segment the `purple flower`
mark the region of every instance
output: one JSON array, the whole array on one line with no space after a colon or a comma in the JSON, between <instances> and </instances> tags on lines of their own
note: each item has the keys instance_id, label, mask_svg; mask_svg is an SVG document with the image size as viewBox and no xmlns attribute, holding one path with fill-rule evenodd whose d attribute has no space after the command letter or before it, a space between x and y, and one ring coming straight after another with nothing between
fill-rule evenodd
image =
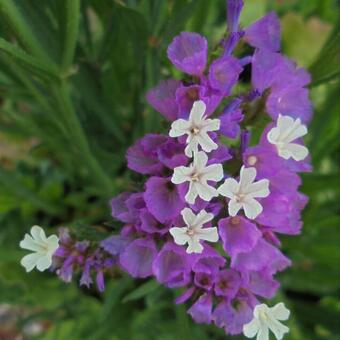
<instances>
[{"instance_id":1,"label":"purple flower","mask_svg":"<svg viewBox=\"0 0 340 340\"><path fill-rule=\"evenodd\" d=\"M144 278L152 275L152 264L157 254L156 246L153 240L149 239L136 239L127 246L120 256L120 264L131 276Z\"/></svg>"},{"instance_id":2,"label":"purple flower","mask_svg":"<svg viewBox=\"0 0 340 340\"><path fill-rule=\"evenodd\" d=\"M176 36L173 40L169 46L167 52L168 57L173 64L180 70L184 72L192 75L201 76L205 68L207 61L207 52L208 48L207 41L204 37L196 33L190 32L183 32Z\"/></svg>"},{"instance_id":3,"label":"purple flower","mask_svg":"<svg viewBox=\"0 0 340 340\"><path fill-rule=\"evenodd\" d=\"M230 93L232 88L236 83L242 70L239 60L231 56L225 56L214 61L211 65L209 69L209 82L212 88L219 91L223 96L228 96Z\"/></svg>"},{"instance_id":4,"label":"purple flower","mask_svg":"<svg viewBox=\"0 0 340 340\"><path fill-rule=\"evenodd\" d=\"M219 229L219 233L222 239L223 243L223 247L226 252L230 255L233 260L238 253L246 253L252 250L261 236L261 232L257 229L256 225L252 223L248 220L240 216L234 216L236 217L231 217L220 220L218 224Z\"/></svg>"},{"instance_id":5,"label":"purple flower","mask_svg":"<svg viewBox=\"0 0 340 340\"><path fill-rule=\"evenodd\" d=\"M200 323L204 323L209 324L211 323L212 315L212 298L210 294L203 294L187 312L191 315L195 322Z\"/></svg>"},{"instance_id":6,"label":"purple flower","mask_svg":"<svg viewBox=\"0 0 340 340\"><path fill-rule=\"evenodd\" d=\"M227 137L232 139L236 139L239 135L241 130L240 128L240 124L239 123L244 119L244 115L243 115L241 110L239 109L237 109L233 110L235 111L225 112L219 117L221 122L220 131L220 133Z\"/></svg>"},{"instance_id":7,"label":"purple flower","mask_svg":"<svg viewBox=\"0 0 340 340\"><path fill-rule=\"evenodd\" d=\"M175 299L175 304L181 304L188 300L192 296L195 291L195 287L193 286L189 288L183 293Z\"/></svg>"},{"instance_id":8,"label":"purple flower","mask_svg":"<svg viewBox=\"0 0 340 340\"><path fill-rule=\"evenodd\" d=\"M107 238L100 242L100 246L108 253L115 256L115 255L119 255L125 248L128 243L129 243L129 239L126 237L119 235L114 235Z\"/></svg>"},{"instance_id":9,"label":"purple flower","mask_svg":"<svg viewBox=\"0 0 340 340\"><path fill-rule=\"evenodd\" d=\"M142 174L147 174L156 175L161 174L164 167L162 163L159 162L157 152L159 145L165 142L167 138L166 136L153 134L146 134L143 138L139 140L132 146L128 150L126 156L129 169L133 170Z\"/></svg>"},{"instance_id":10,"label":"purple flower","mask_svg":"<svg viewBox=\"0 0 340 340\"><path fill-rule=\"evenodd\" d=\"M227 3L227 22L228 30L230 33L238 31L238 27L239 17L244 4L242 0L228 0Z\"/></svg>"},{"instance_id":11,"label":"purple flower","mask_svg":"<svg viewBox=\"0 0 340 340\"><path fill-rule=\"evenodd\" d=\"M194 276L194 282L196 286L206 290L210 290L212 287L214 283L214 275L210 274L212 273L200 272L196 272Z\"/></svg>"},{"instance_id":12,"label":"purple flower","mask_svg":"<svg viewBox=\"0 0 340 340\"><path fill-rule=\"evenodd\" d=\"M154 261L152 266L153 272L159 282L164 284L171 288L177 287L184 286L190 282L190 262L184 248L175 244L171 242L167 242L160 251Z\"/></svg>"},{"instance_id":13,"label":"purple flower","mask_svg":"<svg viewBox=\"0 0 340 340\"><path fill-rule=\"evenodd\" d=\"M159 234L163 235L168 232L171 225L170 223L161 223L155 219L153 215L146 209L143 209L140 214L141 224L140 229L145 232L151 234Z\"/></svg>"},{"instance_id":14,"label":"purple flower","mask_svg":"<svg viewBox=\"0 0 340 340\"><path fill-rule=\"evenodd\" d=\"M246 253L239 253L232 259L231 263L231 267L238 270L242 272L247 271L257 271L266 270L270 273L275 273L283 270L291 264L290 260L287 258L275 247L262 239L259 239L257 243L254 248L250 251Z\"/></svg>"},{"instance_id":15,"label":"purple flower","mask_svg":"<svg viewBox=\"0 0 340 340\"><path fill-rule=\"evenodd\" d=\"M102 271L99 271L96 276L96 282L98 289L100 292L104 292L105 288L105 286L104 275Z\"/></svg>"},{"instance_id":16,"label":"purple flower","mask_svg":"<svg viewBox=\"0 0 340 340\"><path fill-rule=\"evenodd\" d=\"M219 272L217 276L215 285L214 289L217 296L224 296L230 300L235 297L241 285L241 278L238 272L232 269L226 269Z\"/></svg>"},{"instance_id":17,"label":"purple flower","mask_svg":"<svg viewBox=\"0 0 340 340\"><path fill-rule=\"evenodd\" d=\"M165 80L161 81L158 85L147 92L146 97L148 102L154 109L162 114L167 120L172 121L177 119L178 113L178 106L176 100L176 91L182 84L182 82L174 79Z\"/></svg>"},{"instance_id":18,"label":"purple flower","mask_svg":"<svg viewBox=\"0 0 340 340\"><path fill-rule=\"evenodd\" d=\"M145 202L148 209L151 213L159 222L164 223L176 218L180 214L181 210L185 207L185 203L181 199L177 188L168 178L156 177L151 177L145 184L146 189L144 195Z\"/></svg>"},{"instance_id":19,"label":"purple flower","mask_svg":"<svg viewBox=\"0 0 340 340\"><path fill-rule=\"evenodd\" d=\"M177 142L172 138L168 138L167 141L160 145L159 146L157 150L157 154L159 161L167 167L171 169L173 169L178 166L185 165L187 165L188 161L187 157L184 153L184 148L185 148L184 144L181 144Z\"/></svg>"},{"instance_id":20,"label":"purple flower","mask_svg":"<svg viewBox=\"0 0 340 340\"><path fill-rule=\"evenodd\" d=\"M280 24L279 20L277 16L274 12L271 12L254 23L245 29L245 38L248 43L255 48L264 49L271 51L278 51L280 48L280 34L281 36L280 28Z\"/></svg>"}]
</instances>

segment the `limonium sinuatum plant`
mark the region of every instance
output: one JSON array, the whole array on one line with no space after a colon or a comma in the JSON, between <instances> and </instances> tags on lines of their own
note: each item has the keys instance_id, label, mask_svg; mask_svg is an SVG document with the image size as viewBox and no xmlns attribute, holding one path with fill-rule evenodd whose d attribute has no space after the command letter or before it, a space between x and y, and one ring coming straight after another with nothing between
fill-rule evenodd
<instances>
[{"instance_id":1,"label":"limonium sinuatum plant","mask_svg":"<svg viewBox=\"0 0 340 340\"><path fill-rule=\"evenodd\" d=\"M282 302L270 307L263 302L274 297L280 285L274 276L291 265L291 261L280 249L279 234L298 235L302 228L301 212L309 199L298 190L301 183L298 173L311 171L310 159L302 138L312 117L312 106L308 96L309 73L280 53L280 23L275 13L270 13L247 27L240 27L239 18L243 5L243 0L228 0L227 5L227 34L214 54L214 58L210 57L206 38L195 32L183 32L174 37L167 50L167 55L174 67L185 74L182 79L165 79L146 93L147 102L169 123L166 133L146 134L126 151L127 167L145 177L142 191L120 193L110 201L113 218L123 223L120 234L112 235L93 248L89 241L76 241L65 228L60 231L59 246L54 252L52 268L64 281L71 281L73 271L81 272L80 284L88 286L95 280L99 289L104 291L104 273L117 266L135 278L153 277L160 283L171 289L180 288L181 292L174 304L186 303L192 319L198 323L214 324L232 335L243 333L246 337L267 340L271 331L278 340L290 330L283 322L289 318L289 312ZM25 261L26 267L30 271L35 264ZM250 85L244 85L250 71ZM42 269L41 261L36 263L38 270ZM245 55L241 52L245 50L252 53Z\"/></svg>"}]
</instances>

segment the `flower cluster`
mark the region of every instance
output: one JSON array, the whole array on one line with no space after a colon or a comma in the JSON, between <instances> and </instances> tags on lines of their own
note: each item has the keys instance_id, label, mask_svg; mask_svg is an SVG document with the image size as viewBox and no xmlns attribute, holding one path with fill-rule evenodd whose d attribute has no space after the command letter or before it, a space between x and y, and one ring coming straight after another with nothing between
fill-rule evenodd
<instances>
[{"instance_id":1,"label":"flower cluster","mask_svg":"<svg viewBox=\"0 0 340 340\"><path fill-rule=\"evenodd\" d=\"M232 0L228 2L228 38L223 41L223 50L220 56L208 65L208 48L206 39L197 33L183 32L175 37L168 48L168 57L175 67L190 76L186 82L173 79L162 81L147 93L147 101L171 123L168 134L147 134L127 151L128 168L148 176L143 192L124 193L111 200L112 216L125 224L121 234L129 240L119 259L121 267L134 277L155 276L159 282L171 288L183 287L183 293L175 303L192 302L188 312L197 323L214 323L230 334L238 334L244 329L245 335L268 334L268 329L272 329L279 340L287 330L286 326L261 328L265 320L285 320L287 313L281 305L259 311L261 298L272 298L279 287L274 275L290 265L290 261L280 250L280 242L276 234L299 234L301 227L300 213L308 199L297 190L301 182L297 173L310 170L308 151L301 138L307 133L306 124L311 120L312 108L305 86L310 82L309 74L280 53L280 23L273 12L243 30L239 30L238 21L243 2ZM251 68L251 89L245 93L235 94L235 87L247 63ZM237 58L231 55L238 43L248 43L253 49L253 55ZM251 139L250 131L257 121L268 121L259 140ZM213 247L219 241L223 247ZM228 140L233 140L232 147L228 146Z\"/></svg>"},{"instance_id":2,"label":"flower cluster","mask_svg":"<svg viewBox=\"0 0 340 340\"><path fill-rule=\"evenodd\" d=\"M117 262L117 256L113 251L113 247L109 239L102 241L101 246L93 246L90 241L86 240L78 241L72 238L68 228L59 228L59 246L53 254L53 262L51 268L64 282L71 282L74 274L75 273L80 276L79 284L87 287L88 289L93 283L93 278L95 278L96 286L101 293L105 290L104 273L110 271ZM117 248L119 246L117 242Z\"/></svg>"},{"instance_id":3,"label":"flower cluster","mask_svg":"<svg viewBox=\"0 0 340 340\"><path fill-rule=\"evenodd\" d=\"M228 36L222 40L220 56L209 63L207 39L197 33L183 32L174 38L167 50L168 58L177 69L187 74L185 81L170 79L162 81L147 93L147 100L171 125L166 134L147 134L128 149L126 157L129 169L147 176L143 190L136 192L124 192L111 200L112 217L123 223L120 235L114 235L103 241L99 249L89 250L87 242L74 242L65 231L60 235L60 245L54 256L59 262L57 274L68 282L75 267L82 270L81 284L89 285L92 281L90 271L95 272L98 288L103 289L103 271L117 264L134 278L154 277L169 288L182 288L183 293L176 299L176 303L191 302L188 312L197 323L213 323L230 334L244 333L248 337L256 336L261 340L268 340L268 329L272 330L278 340L289 330L277 320L287 320L289 312L281 303L272 308L260 303L261 299L273 298L279 286L274 276L292 263L281 251L278 234L297 235L302 227L300 214L307 202L307 197L298 191L301 181L297 173L311 170L307 149L302 140L312 115L312 107L306 86L310 81L310 74L280 53L280 23L275 13L270 13L248 27L240 30L238 21L243 4L243 0L229 0L227 11ZM237 93L235 85L241 80L246 67L251 69L251 86L244 93ZM251 55L236 57L232 55L237 46L241 52L245 44L250 45ZM261 137L251 136L251 131L263 130Z\"/></svg>"}]
</instances>

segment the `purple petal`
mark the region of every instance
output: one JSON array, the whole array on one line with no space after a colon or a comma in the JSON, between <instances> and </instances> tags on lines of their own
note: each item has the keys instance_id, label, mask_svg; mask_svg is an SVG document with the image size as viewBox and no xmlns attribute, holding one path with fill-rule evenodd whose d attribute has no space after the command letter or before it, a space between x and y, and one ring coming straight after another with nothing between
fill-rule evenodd
<instances>
[{"instance_id":1,"label":"purple petal","mask_svg":"<svg viewBox=\"0 0 340 340\"><path fill-rule=\"evenodd\" d=\"M263 49L276 52L280 49L280 38L281 32L279 19L275 13L271 12L254 23L248 27L245 31L245 38L250 45L256 48Z\"/></svg>"},{"instance_id":2,"label":"purple petal","mask_svg":"<svg viewBox=\"0 0 340 340\"><path fill-rule=\"evenodd\" d=\"M153 234L155 233L163 235L168 232L171 225L168 223L163 224L157 221L150 212L146 209L141 212L140 216L141 222L141 230L147 233Z\"/></svg>"},{"instance_id":3,"label":"purple petal","mask_svg":"<svg viewBox=\"0 0 340 340\"><path fill-rule=\"evenodd\" d=\"M243 70L240 64L239 60L231 56L227 56L218 59L213 62L210 67L209 72L209 82L212 88L221 92L222 95L227 96L230 94L232 88L236 83L242 70Z\"/></svg>"},{"instance_id":4,"label":"purple petal","mask_svg":"<svg viewBox=\"0 0 340 340\"><path fill-rule=\"evenodd\" d=\"M196 272L194 278L194 282L196 286L202 288L206 290L210 290L212 287L214 283L215 279L215 275L211 274L212 273L200 272Z\"/></svg>"},{"instance_id":5,"label":"purple petal","mask_svg":"<svg viewBox=\"0 0 340 340\"><path fill-rule=\"evenodd\" d=\"M196 323L204 323L209 324L211 323L212 315L212 298L210 294L203 294L195 303L187 312L188 312Z\"/></svg>"},{"instance_id":6,"label":"purple petal","mask_svg":"<svg viewBox=\"0 0 340 340\"><path fill-rule=\"evenodd\" d=\"M222 239L223 243L223 247L226 252L233 258L240 253L246 253L252 250L261 236L261 232L257 229L256 225L252 223L248 220L240 216L238 216L225 218L220 220L218 224L219 229L219 233Z\"/></svg>"},{"instance_id":7,"label":"purple petal","mask_svg":"<svg viewBox=\"0 0 340 340\"><path fill-rule=\"evenodd\" d=\"M192 296L195 291L196 288L193 286L192 286L179 296L175 299L175 304L181 304L185 302Z\"/></svg>"},{"instance_id":8,"label":"purple petal","mask_svg":"<svg viewBox=\"0 0 340 340\"><path fill-rule=\"evenodd\" d=\"M154 109L162 114L167 120L172 121L177 119L178 113L178 107L175 94L178 87L179 87L183 84L180 81L172 79L168 79L170 80L165 80L161 81L158 85L147 92L146 97L148 102Z\"/></svg>"},{"instance_id":9,"label":"purple petal","mask_svg":"<svg viewBox=\"0 0 340 340\"><path fill-rule=\"evenodd\" d=\"M240 253L233 258L231 262L231 267L236 269L242 272L245 271L256 271L267 270L271 274L283 270L291 264L290 260L283 255L277 248L263 240L264 239L259 239L256 245L250 252L246 253Z\"/></svg>"},{"instance_id":10,"label":"purple petal","mask_svg":"<svg viewBox=\"0 0 340 340\"><path fill-rule=\"evenodd\" d=\"M238 30L238 26L239 18L241 11L243 7L243 0L228 0L227 3L227 23L228 31L231 32L237 32Z\"/></svg>"},{"instance_id":11,"label":"purple petal","mask_svg":"<svg viewBox=\"0 0 340 340\"><path fill-rule=\"evenodd\" d=\"M262 297L270 299L274 297L276 292L280 285L277 281L273 279L272 275L271 275L264 271L260 271L262 272L251 272L247 273L247 280L246 278L247 284L246 283L247 287L251 291L256 295L258 295Z\"/></svg>"},{"instance_id":12,"label":"purple petal","mask_svg":"<svg viewBox=\"0 0 340 340\"><path fill-rule=\"evenodd\" d=\"M172 138L169 138L168 141L159 146L157 153L159 161L161 162L167 167L171 169L174 169L175 167L188 165L187 164L188 162L188 158L184 155L185 144L183 144L179 143Z\"/></svg>"},{"instance_id":13,"label":"purple petal","mask_svg":"<svg viewBox=\"0 0 340 340\"><path fill-rule=\"evenodd\" d=\"M192 270L195 272L200 272L216 274L219 270L219 268L223 267L225 265L226 261L215 249L207 245L205 245L203 252L200 254L196 254L192 257L193 261L192 264Z\"/></svg>"},{"instance_id":14,"label":"purple petal","mask_svg":"<svg viewBox=\"0 0 340 340\"><path fill-rule=\"evenodd\" d=\"M191 270L187 255L184 248L175 244L171 242L167 242L163 247L155 259L152 266L153 272L159 282L162 283L171 288L183 286L187 285L190 281L190 274Z\"/></svg>"},{"instance_id":15,"label":"purple petal","mask_svg":"<svg viewBox=\"0 0 340 340\"><path fill-rule=\"evenodd\" d=\"M135 241L131 242L120 256L120 263L123 269L125 269L131 276L144 278L152 275L152 264L157 254L156 246L153 240L141 239L136 239Z\"/></svg>"},{"instance_id":16,"label":"purple petal","mask_svg":"<svg viewBox=\"0 0 340 340\"><path fill-rule=\"evenodd\" d=\"M173 64L180 70L184 72L189 74L198 76L202 75L206 65L207 59L207 52L208 48L207 41L205 38L197 33L189 32L183 32L176 36L173 40L169 46L167 52L168 57Z\"/></svg>"},{"instance_id":17,"label":"purple petal","mask_svg":"<svg viewBox=\"0 0 340 340\"><path fill-rule=\"evenodd\" d=\"M220 131L220 133L227 137L232 139L236 139L239 136L240 132L240 122L244 119L244 115L243 115L241 110L239 109L234 110L236 111L226 112L228 113L223 113L219 118L221 122Z\"/></svg>"},{"instance_id":18,"label":"purple petal","mask_svg":"<svg viewBox=\"0 0 340 340\"><path fill-rule=\"evenodd\" d=\"M241 285L241 278L238 272L232 269L227 269L219 272L216 281L214 291L215 289L215 294L218 296L224 296L228 298L228 300L229 300L235 297Z\"/></svg>"},{"instance_id":19,"label":"purple petal","mask_svg":"<svg viewBox=\"0 0 340 340\"><path fill-rule=\"evenodd\" d=\"M181 199L179 195L177 187L168 178L156 177L151 177L145 184L146 189L144 195L145 202L148 209L157 220L162 223L165 223L177 217L185 206L185 203Z\"/></svg>"},{"instance_id":20,"label":"purple petal","mask_svg":"<svg viewBox=\"0 0 340 340\"><path fill-rule=\"evenodd\" d=\"M96 282L98 289L100 292L104 292L105 288L105 286L104 275L102 271L99 271L96 276Z\"/></svg>"},{"instance_id":21,"label":"purple petal","mask_svg":"<svg viewBox=\"0 0 340 340\"><path fill-rule=\"evenodd\" d=\"M126 237L119 235L114 235L105 239L100 242L100 246L107 252L112 255L118 255L124 250L127 245L129 241L130 240Z\"/></svg>"}]
</instances>

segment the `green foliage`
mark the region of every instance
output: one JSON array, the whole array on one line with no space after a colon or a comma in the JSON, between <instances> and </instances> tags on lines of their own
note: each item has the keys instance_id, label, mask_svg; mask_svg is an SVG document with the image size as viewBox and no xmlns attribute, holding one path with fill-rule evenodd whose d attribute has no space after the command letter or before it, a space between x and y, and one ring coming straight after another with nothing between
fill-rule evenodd
<instances>
[{"instance_id":1,"label":"green foliage","mask_svg":"<svg viewBox=\"0 0 340 340\"><path fill-rule=\"evenodd\" d=\"M164 130L163 121L145 102L145 92L163 77L178 75L166 58L166 48L173 36L183 30L195 30L207 35L212 51L225 32L225 1L185 0L116 0L0 0L0 302L22 310L11 327L22 334L32 322L42 323L44 330L36 339L104 339L121 340L226 339L224 332L216 327L194 324L185 311L186 307L173 305L174 293L152 281L137 281L123 275L110 280L103 296L94 289L84 290L73 284L62 283L49 273L25 273L19 262L24 253L17 246L24 233L35 223L53 229L64 224L70 226L82 237L93 237L94 229L88 226L110 221L107 199L120 191L133 189L131 175L126 169L124 155L128 146L144 133ZM269 10L276 9L283 21L283 50L301 65L309 66L313 80L312 97L315 104L315 113L307 141L313 158L314 172L303 176L302 191L311 198L304 214L304 227L302 236L283 238L283 249L293 259L293 267L279 276L282 286L279 297L292 309L291 332L287 338L292 340L335 339L340 337L339 319L340 315L340 264L339 249L340 241L338 156L340 147L338 135L339 121L339 13L336 1L298 0L277 1L255 0L246 2L246 9L241 18L242 25L247 25Z\"/></svg>"}]
</instances>

